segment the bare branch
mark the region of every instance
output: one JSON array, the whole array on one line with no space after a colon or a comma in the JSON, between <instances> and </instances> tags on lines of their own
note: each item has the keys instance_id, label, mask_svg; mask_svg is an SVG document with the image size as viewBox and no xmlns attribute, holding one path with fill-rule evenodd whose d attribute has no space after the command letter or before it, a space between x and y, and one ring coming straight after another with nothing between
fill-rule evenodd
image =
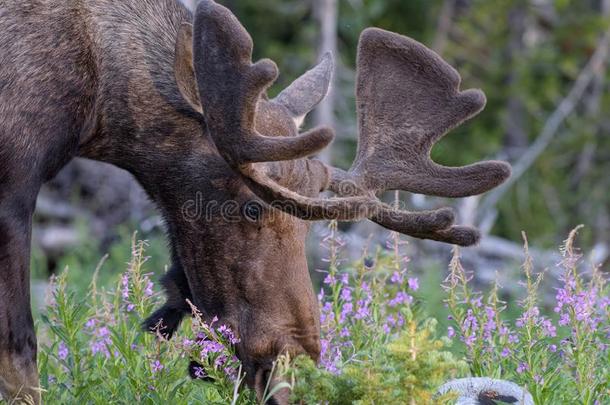
<instances>
[{"instance_id":1,"label":"bare branch","mask_svg":"<svg viewBox=\"0 0 610 405\"><path fill-rule=\"evenodd\" d=\"M337 43L338 7L337 0L316 0L314 4L317 8L316 13L320 30L320 37L319 56L320 58L328 52L330 52L334 55L338 55L337 48ZM334 114L335 106L335 85L331 83L329 92L325 98L320 104L316 110L315 117L315 126L323 125L335 127L335 118ZM330 164L332 159L332 145L330 145L317 156L322 162Z\"/></svg>"},{"instance_id":2,"label":"bare branch","mask_svg":"<svg viewBox=\"0 0 610 405\"><path fill-rule=\"evenodd\" d=\"M438 20L436 34L433 44L432 49L440 55L442 55L444 49L451 29L453 18L455 11L455 0L445 0L443 3Z\"/></svg>"},{"instance_id":3,"label":"bare branch","mask_svg":"<svg viewBox=\"0 0 610 405\"><path fill-rule=\"evenodd\" d=\"M555 137L558 131L565 120L574 110L582 98L586 90L601 69L605 69L606 62L610 43L610 31L607 31L602 37L599 42L596 50L587 64L580 73L568 94L559 104L553 113L549 117L536 141L525 151L517 162L513 164L513 173L511 178L502 185L488 194L481 204L481 218L485 217L489 211L494 209L497 204L506 193L522 176L534 163Z\"/></svg>"}]
</instances>

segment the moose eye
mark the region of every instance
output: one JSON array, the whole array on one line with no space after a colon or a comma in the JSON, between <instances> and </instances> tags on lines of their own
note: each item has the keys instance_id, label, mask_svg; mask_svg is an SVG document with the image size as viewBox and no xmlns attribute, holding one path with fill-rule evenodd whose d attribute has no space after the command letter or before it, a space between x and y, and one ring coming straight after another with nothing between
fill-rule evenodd
<instances>
[{"instance_id":1,"label":"moose eye","mask_svg":"<svg viewBox=\"0 0 610 405\"><path fill-rule=\"evenodd\" d=\"M263 212L263 207L261 203L257 201L248 201L243 207L243 214L246 219L252 222L256 222L260 220L262 216Z\"/></svg>"}]
</instances>

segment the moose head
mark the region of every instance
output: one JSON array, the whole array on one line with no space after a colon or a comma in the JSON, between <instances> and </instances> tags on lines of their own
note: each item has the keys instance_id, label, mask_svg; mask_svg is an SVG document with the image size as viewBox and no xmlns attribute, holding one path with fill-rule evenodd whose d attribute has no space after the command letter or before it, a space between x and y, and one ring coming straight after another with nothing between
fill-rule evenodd
<instances>
[{"instance_id":1,"label":"moose head","mask_svg":"<svg viewBox=\"0 0 610 405\"><path fill-rule=\"evenodd\" d=\"M169 303L149 319L148 327L165 321L170 336L183 313L189 311L182 304L186 296L208 317L218 316L222 322L232 326L242 340L237 349L247 374L247 381L262 394L274 360L280 353L305 353L317 360L320 353L318 309L306 263L305 242L309 221L331 219L342 221L369 219L385 228L419 238L466 246L476 244L480 236L476 229L454 225L454 212L448 208L424 212L403 211L382 203L376 195L389 189L443 197L463 197L483 193L503 182L510 174L510 165L492 160L458 168L442 167L430 160L431 147L449 131L482 110L486 101L481 90L459 91L460 75L436 54L414 40L379 29L367 29L361 36L358 55L357 104L360 134L356 159L348 172L310 158L333 141L333 130L322 127L298 135L298 122L325 96L333 69L332 56L326 55L321 63L272 100L265 93L278 76L277 67L270 59L252 63L253 40L229 10L211 0L202 0L195 11L194 24L182 24L176 48L175 74L180 93L200 118L202 138L209 140L215 150L208 157L208 172L199 174L210 180L200 205L210 208L233 202L230 219L224 209L210 209L190 222L198 231L182 241L178 249L191 251L189 263L182 263L184 269L172 270L165 279ZM333 191L337 197L321 198L320 192Z\"/></svg>"}]
</instances>

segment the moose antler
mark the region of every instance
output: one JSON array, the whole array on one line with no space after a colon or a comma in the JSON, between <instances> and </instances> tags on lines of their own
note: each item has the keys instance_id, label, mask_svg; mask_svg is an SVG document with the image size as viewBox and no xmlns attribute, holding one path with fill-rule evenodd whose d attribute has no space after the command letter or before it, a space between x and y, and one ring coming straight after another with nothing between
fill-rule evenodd
<instances>
[{"instance_id":1,"label":"moose antler","mask_svg":"<svg viewBox=\"0 0 610 405\"><path fill-rule=\"evenodd\" d=\"M264 162L296 159L314 154L329 144L335 136L329 128L317 128L298 137L270 138L257 133L254 126L257 103L260 97L278 77L278 67L270 60L262 60L255 64L251 61L253 46L252 39L234 15L226 8L208 0L200 2L196 14L197 23L194 28L194 59L206 79L198 82L204 116L210 133L220 153L230 164L237 166L255 162Z\"/></svg>"},{"instance_id":2,"label":"moose antler","mask_svg":"<svg viewBox=\"0 0 610 405\"><path fill-rule=\"evenodd\" d=\"M368 28L360 37L358 57L357 100L360 133L357 156L348 173L335 172L332 188L340 192L337 184L348 178L365 190L376 192L388 190L401 190L444 197L463 197L484 193L500 184L510 176L510 166L503 162L494 161L482 162L459 168L444 167L432 161L430 155L433 145L452 129L480 112L484 107L486 100L484 94L479 90L460 91L459 86L461 79L458 73L435 53L418 42L406 37L376 28ZM475 244L478 239L478 233L474 228L452 227L444 230L421 228L411 236L466 245ZM374 215L371 219L385 227L402 232L402 224L380 215Z\"/></svg>"},{"instance_id":3,"label":"moose antler","mask_svg":"<svg viewBox=\"0 0 610 405\"><path fill-rule=\"evenodd\" d=\"M359 70L357 94L360 125L360 136L357 158L348 172L328 167L331 179L328 185L340 198L312 198L301 195L279 185L254 163L297 159L309 156L324 148L333 138L332 130L323 126L296 137L265 137L254 129L257 101L278 76L277 66L268 59L252 64L252 39L230 10L210 0L202 0L197 9L193 42L195 63L203 80L198 81L203 114L210 134L223 158L243 175L249 187L261 198L272 205L300 218L311 220L325 219L354 220L369 218L387 228L417 237L465 245L475 244L479 235L473 228L453 227L454 215L451 209L422 212L399 211L379 201L374 194L391 188L441 196L456 197L482 193L498 185L508 177L511 168L502 162L486 162L460 168L448 168L437 165L430 160L429 153L434 143L449 130L479 111L484 105L484 97L480 91L458 92L459 75L435 54L417 42L396 34L374 29L366 30L361 37L358 65Z\"/></svg>"}]
</instances>

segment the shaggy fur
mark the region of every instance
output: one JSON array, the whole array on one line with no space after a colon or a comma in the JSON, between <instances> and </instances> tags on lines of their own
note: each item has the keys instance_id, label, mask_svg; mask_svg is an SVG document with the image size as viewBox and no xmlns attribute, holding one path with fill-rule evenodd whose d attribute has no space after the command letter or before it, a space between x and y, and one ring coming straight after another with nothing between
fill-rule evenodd
<instances>
[{"instance_id":1,"label":"shaggy fur","mask_svg":"<svg viewBox=\"0 0 610 405\"><path fill-rule=\"evenodd\" d=\"M178 85L186 75L192 78L191 38L177 33L194 21L191 12L173 0L27 0L19 2L0 0L0 391L5 398L28 397L40 402L36 364L36 340L30 308L29 285L29 256L32 213L41 183L53 177L72 157L80 156L111 163L132 172L158 206L167 224L174 266L163 280L169 302L149 319L147 327L163 321L164 332L171 336L188 310L184 299L189 298L208 316L215 315L235 329L244 342L237 348L249 375L249 382L284 349L311 354L315 359L319 352L318 309L306 266L304 242L308 226L297 219L265 208L259 218L252 219L252 209L240 210L257 198L220 154L208 133L199 109L193 108L192 99L199 98ZM296 126L287 106L263 98L259 100L256 128L267 136L296 135ZM318 194L320 186L317 172L309 174L307 160L268 165L268 173L293 176L289 178L275 178L283 185L306 195ZM304 96L299 108L309 112L322 97ZM206 210L193 217L185 214L184 208L197 201ZM233 201L238 207L229 213L221 205L226 201ZM319 81L318 94L326 93L328 78ZM311 74L299 79L312 83ZM233 216L232 222L225 219L227 213ZM298 103L298 93L290 99Z\"/></svg>"}]
</instances>

